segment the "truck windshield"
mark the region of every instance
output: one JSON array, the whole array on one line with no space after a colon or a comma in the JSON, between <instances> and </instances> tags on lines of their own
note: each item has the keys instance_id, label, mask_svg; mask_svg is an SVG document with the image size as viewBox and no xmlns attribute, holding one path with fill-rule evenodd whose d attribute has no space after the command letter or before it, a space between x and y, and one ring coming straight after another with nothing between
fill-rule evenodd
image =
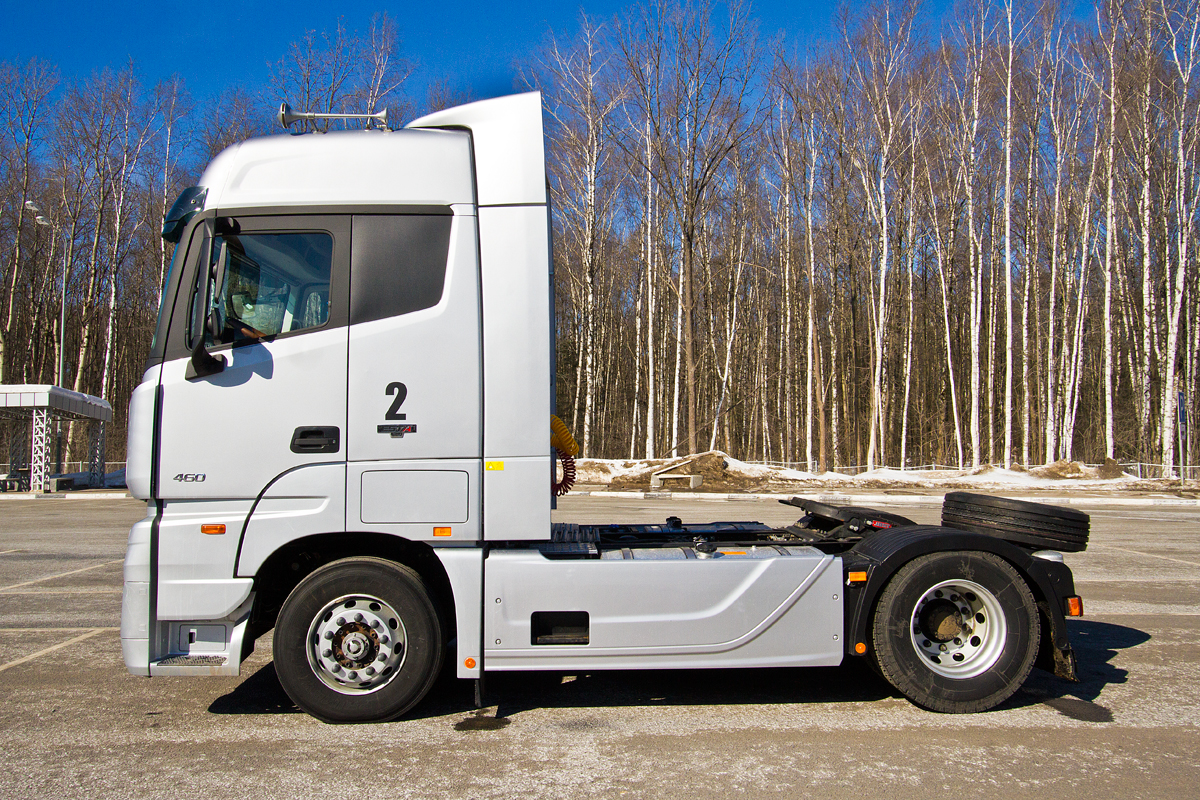
<instances>
[{"instance_id":1,"label":"truck windshield","mask_svg":"<svg viewBox=\"0 0 1200 800\"><path fill-rule=\"evenodd\" d=\"M169 290L172 285L172 279L181 268L181 262L184 261L188 243L181 241L176 241L174 251L166 273L163 277L160 287L159 311L151 346L151 353L158 353L162 338L166 335L167 317L170 313L167 309Z\"/></svg>"}]
</instances>

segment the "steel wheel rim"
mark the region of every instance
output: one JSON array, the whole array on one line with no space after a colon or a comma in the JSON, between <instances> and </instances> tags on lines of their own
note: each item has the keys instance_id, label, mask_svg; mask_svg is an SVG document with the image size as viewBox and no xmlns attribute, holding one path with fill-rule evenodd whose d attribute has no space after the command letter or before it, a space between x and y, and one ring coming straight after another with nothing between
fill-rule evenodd
<instances>
[{"instance_id":1,"label":"steel wheel rim","mask_svg":"<svg viewBox=\"0 0 1200 800\"><path fill-rule=\"evenodd\" d=\"M913 648L924 665L936 674L953 679L967 679L983 674L997 662L1003 652L1007 636L1007 623L1000 603L991 591L972 581L956 579L941 582L928 588L914 606L908 629Z\"/></svg>"},{"instance_id":2,"label":"steel wheel rim","mask_svg":"<svg viewBox=\"0 0 1200 800\"><path fill-rule=\"evenodd\" d=\"M308 662L315 675L328 687L342 694L353 695L367 694L380 690L399 674L407 654L407 637L402 618L391 605L376 597L364 594L354 594L340 597L324 606L314 617L309 627L306 648Z\"/></svg>"}]
</instances>

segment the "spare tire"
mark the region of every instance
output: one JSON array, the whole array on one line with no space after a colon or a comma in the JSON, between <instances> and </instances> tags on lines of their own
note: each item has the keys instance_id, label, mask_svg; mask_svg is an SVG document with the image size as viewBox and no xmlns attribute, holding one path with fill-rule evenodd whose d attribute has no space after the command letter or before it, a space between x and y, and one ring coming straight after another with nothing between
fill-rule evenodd
<instances>
[{"instance_id":1,"label":"spare tire","mask_svg":"<svg viewBox=\"0 0 1200 800\"><path fill-rule=\"evenodd\" d=\"M1090 519L1088 515L1073 509L1037 503L963 492L951 492L945 496L942 514L943 526L994 536L1024 546L1068 552L1080 552L1086 549L1090 527Z\"/></svg>"}]
</instances>

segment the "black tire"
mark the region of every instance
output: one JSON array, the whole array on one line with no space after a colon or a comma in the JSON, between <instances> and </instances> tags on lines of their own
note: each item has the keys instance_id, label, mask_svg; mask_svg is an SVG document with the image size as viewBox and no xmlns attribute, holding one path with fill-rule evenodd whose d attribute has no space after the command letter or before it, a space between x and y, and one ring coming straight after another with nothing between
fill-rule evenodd
<instances>
[{"instance_id":1,"label":"black tire","mask_svg":"<svg viewBox=\"0 0 1200 800\"><path fill-rule=\"evenodd\" d=\"M1088 515L1073 509L1037 503L963 492L952 492L945 496L942 514L942 522L944 526L995 536L1025 546L1069 552L1079 552L1086 549L1091 521Z\"/></svg>"},{"instance_id":2,"label":"black tire","mask_svg":"<svg viewBox=\"0 0 1200 800\"><path fill-rule=\"evenodd\" d=\"M972 550L929 554L907 563L889 580L876 606L872 629L874 656L882 676L910 701L929 710L946 713L972 713L989 710L1010 697L1024 683L1034 663L1040 641L1040 620L1034 597L1024 580L1008 562L992 554ZM970 605L969 615L959 613Z\"/></svg>"},{"instance_id":3,"label":"black tire","mask_svg":"<svg viewBox=\"0 0 1200 800\"><path fill-rule=\"evenodd\" d=\"M408 567L379 558L359 557L336 561L319 568L298 584L284 603L278 617L273 640L276 671L285 692L302 710L327 723L379 722L394 719L409 710L425 696L440 671L444 650L442 625L422 577ZM362 678L362 683L349 681L349 677Z\"/></svg>"}]
</instances>

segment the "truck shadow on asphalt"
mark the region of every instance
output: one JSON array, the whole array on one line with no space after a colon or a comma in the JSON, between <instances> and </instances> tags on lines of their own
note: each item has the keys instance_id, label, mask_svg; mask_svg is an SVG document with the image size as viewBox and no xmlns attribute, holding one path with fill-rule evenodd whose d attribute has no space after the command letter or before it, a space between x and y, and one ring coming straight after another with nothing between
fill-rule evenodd
<instances>
[{"instance_id":1,"label":"truck shadow on asphalt","mask_svg":"<svg viewBox=\"0 0 1200 800\"><path fill-rule=\"evenodd\" d=\"M1103 723L1114 721L1111 709L1096 702L1106 687L1113 684L1124 684L1128 679L1128 671L1110 663L1120 651L1136 647L1150 640L1150 634L1135 628L1092 620L1068 620L1070 638L1076 657L1078 683L1072 683L1040 670L1035 670L1022 688L1001 708L1016 708L1040 704L1047 705L1067 717L1080 721Z\"/></svg>"},{"instance_id":2,"label":"truck shadow on asphalt","mask_svg":"<svg viewBox=\"0 0 1200 800\"><path fill-rule=\"evenodd\" d=\"M681 670L619 670L582 673L546 672L493 673L486 676L485 703L499 708L495 717L504 718L531 709L669 705L742 705L823 702L851 702L874 701L898 695L863 662L857 659L839 667ZM259 669L230 692L216 699L207 710L216 714L285 714L299 711L280 686L273 661ZM473 682L456 679L453 662L447 665L427 697L404 718L426 718L475 712Z\"/></svg>"},{"instance_id":3,"label":"truck shadow on asphalt","mask_svg":"<svg viewBox=\"0 0 1200 800\"><path fill-rule=\"evenodd\" d=\"M636 706L709 706L868 702L904 699L862 660L852 658L840 667L682 670L617 670L577 674L558 672L498 673L487 675L484 703L495 707L494 713L478 714L459 723L460 730L503 728L514 715L534 709ZM1095 702L1107 685L1126 683L1128 672L1109 663L1119 652L1147 642L1151 635L1134 628L1091 620L1070 622L1072 643L1076 653L1080 683L1071 683L1036 668L1022 689L999 708L1012 709L1044 704L1075 720L1093 722L1111 722L1112 711ZM273 661L259 669L230 692L216 699L208 708L209 713L244 715L300 713L278 682ZM456 679L452 659L447 659L447 666L427 697L403 719L444 717L475 713L473 682Z\"/></svg>"}]
</instances>

